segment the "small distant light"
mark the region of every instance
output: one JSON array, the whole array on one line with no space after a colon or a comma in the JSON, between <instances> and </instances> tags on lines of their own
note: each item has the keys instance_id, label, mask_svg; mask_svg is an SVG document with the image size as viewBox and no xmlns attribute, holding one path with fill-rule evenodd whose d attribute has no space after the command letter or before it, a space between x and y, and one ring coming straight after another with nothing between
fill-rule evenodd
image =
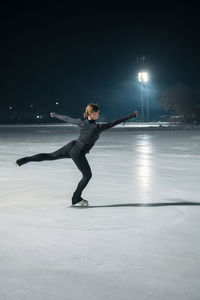
<instances>
[{"instance_id":1,"label":"small distant light","mask_svg":"<svg viewBox=\"0 0 200 300\"><path fill-rule=\"evenodd\" d=\"M11 106L8 108L11 110L14 108Z\"/></svg>"},{"instance_id":2,"label":"small distant light","mask_svg":"<svg viewBox=\"0 0 200 300\"><path fill-rule=\"evenodd\" d=\"M37 115L37 119L41 118L39 117L41 116Z\"/></svg>"},{"instance_id":3,"label":"small distant light","mask_svg":"<svg viewBox=\"0 0 200 300\"><path fill-rule=\"evenodd\" d=\"M57 105L60 103L56 102L56 106Z\"/></svg>"},{"instance_id":4,"label":"small distant light","mask_svg":"<svg viewBox=\"0 0 200 300\"><path fill-rule=\"evenodd\" d=\"M31 103L30 107L33 108L33 105Z\"/></svg>"}]
</instances>

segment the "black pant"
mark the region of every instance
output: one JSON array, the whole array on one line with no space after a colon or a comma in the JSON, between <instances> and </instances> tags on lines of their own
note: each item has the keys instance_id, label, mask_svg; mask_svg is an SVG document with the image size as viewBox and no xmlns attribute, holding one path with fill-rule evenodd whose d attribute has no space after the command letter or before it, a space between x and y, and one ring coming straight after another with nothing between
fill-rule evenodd
<instances>
[{"instance_id":1,"label":"black pant","mask_svg":"<svg viewBox=\"0 0 200 300\"><path fill-rule=\"evenodd\" d=\"M42 153L34 155L29 157L25 157L19 160L18 161L20 165L25 163L37 161L51 160L55 160L65 158L72 158L72 159L82 174L82 178L78 184L78 185L73 195L72 200L73 205L81 200L81 195L84 188L85 188L92 176L92 174L91 169L87 160L85 156L86 153L83 151L76 145L75 141L71 141L66 145L54 152L50 153Z\"/></svg>"}]
</instances>

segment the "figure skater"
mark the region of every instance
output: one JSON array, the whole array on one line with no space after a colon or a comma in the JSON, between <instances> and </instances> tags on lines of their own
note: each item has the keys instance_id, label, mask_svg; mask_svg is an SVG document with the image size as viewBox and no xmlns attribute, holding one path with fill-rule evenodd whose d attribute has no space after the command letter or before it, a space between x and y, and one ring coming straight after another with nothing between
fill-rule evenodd
<instances>
[{"instance_id":1,"label":"figure skater","mask_svg":"<svg viewBox=\"0 0 200 300\"><path fill-rule=\"evenodd\" d=\"M70 142L66 145L54 152L50 153L42 153L27 157L24 157L16 161L16 166L20 166L29 162L35 162L49 160L55 160L65 158L71 158L74 162L82 174L82 178L73 194L72 199L72 205L81 206L88 206L88 201L82 198L81 195L84 188L85 188L92 176L91 169L87 160L85 156L90 150L98 139L100 135L103 131L115 126L120 123L137 116L139 112L135 111L127 116L121 118L114 121L101 124L96 123L96 121L99 117L100 110L98 105L93 103L88 104L84 113L84 117L80 118L72 118L66 115L59 115L54 112L50 113L50 116L72 124L76 125L80 127L80 134L78 138Z\"/></svg>"}]
</instances>

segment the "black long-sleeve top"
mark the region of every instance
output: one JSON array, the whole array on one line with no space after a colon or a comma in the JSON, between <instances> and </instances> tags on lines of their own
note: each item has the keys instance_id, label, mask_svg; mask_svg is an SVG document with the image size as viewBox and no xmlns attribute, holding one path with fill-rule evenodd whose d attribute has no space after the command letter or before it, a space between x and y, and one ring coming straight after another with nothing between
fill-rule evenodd
<instances>
[{"instance_id":1,"label":"black long-sleeve top","mask_svg":"<svg viewBox=\"0 0 200 300\"><path fill-rule=\"evenodd\" d=\"M94 120L89 120L87 117L83 118L72 118L66 115L61 115L57 114L54 112L52 116L56 118L72 124L77 125L80 127L80 133L79 137L75 140L80 149L87 153L89 153L90 149L92 148L102 132L117 125L122 122L134 117L136 117L135 113L130 114L126 116L116 120L102 124L96 123L96 121Z\"/></svg>"}]
</instances>

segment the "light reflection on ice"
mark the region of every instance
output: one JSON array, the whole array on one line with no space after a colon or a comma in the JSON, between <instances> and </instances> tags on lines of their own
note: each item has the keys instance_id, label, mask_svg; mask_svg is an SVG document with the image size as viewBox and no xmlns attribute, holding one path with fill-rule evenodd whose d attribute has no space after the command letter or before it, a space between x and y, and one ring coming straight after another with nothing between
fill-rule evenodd
<instances>
[{"instance_id":1,"label":"light reflection on ice","mask_svg":"<svg viewBox=\"0 0 200 300\"><path fill-rule=\"evenodd\" d=\"M151 136L145 135L139 135L137 138L137 143L136 145L138 154L137 157L137 172L136 174L138 183L141 187L141 189L147 189L149 186L151 181L152 171L152 162L151 157L152 151Z\"/></svg>"}]
</instances>

